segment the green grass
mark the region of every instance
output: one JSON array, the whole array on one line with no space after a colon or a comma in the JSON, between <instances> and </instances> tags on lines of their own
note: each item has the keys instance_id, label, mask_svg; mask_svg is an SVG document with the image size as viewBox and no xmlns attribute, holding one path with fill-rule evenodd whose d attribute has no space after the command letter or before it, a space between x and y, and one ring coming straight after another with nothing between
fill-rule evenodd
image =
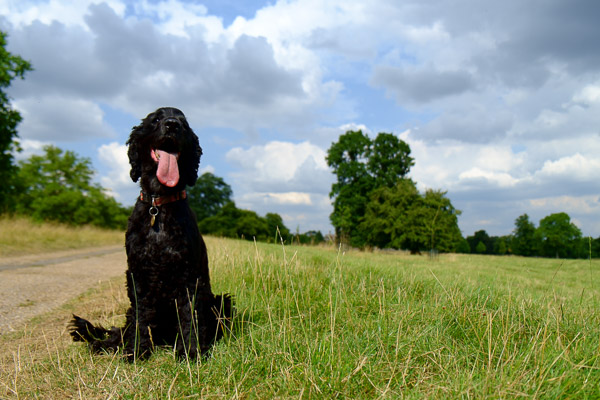
<instances>
[{"instance_id":1,"label":"green grass","mask_svg":"<svg viewBox=\"0 0 600 400\"><path fill-rule=\"evenodd\" d=\"M95 289L62 308L33 321L26 331L0 338L0 398L234 398L578 398L600 398L600 321L597 261L458 255L442 255L436 260L399 253L340 252L333 248L281 246L207 237L214 291L234 293L238 312L232 332L215 346L210 359L180 362L168 349L160 350L147 361L129 364L112 355L92 356L83 345L71 343L64 327L72 311L107 325L122 323L127 304L122 278Z\"/></svg>"},{"instance_id":2,"label":"green grass","mask_svg":"<svg viewBox=\"0 0 600 400\"><path fill-rule=\"evenodd\" d=\"M75 227L57 223L38 223L23 217L11 217L1 216L0 221L0 256L10 256L41 253L52 251L83 248L87 247L120 244L124 242L124 231L103 229L91 226Z\"/></svg>"}]
</instances>

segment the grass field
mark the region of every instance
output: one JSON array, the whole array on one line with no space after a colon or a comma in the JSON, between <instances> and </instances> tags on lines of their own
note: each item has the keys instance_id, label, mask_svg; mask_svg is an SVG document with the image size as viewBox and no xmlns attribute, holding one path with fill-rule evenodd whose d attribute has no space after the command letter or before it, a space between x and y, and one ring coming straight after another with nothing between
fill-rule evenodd
<instances>
[{"instance_id":1,"label":"grass field","mask_svg":"<svg viewBox=\"0 0 600 400\"><path fill-rule=\"evenodd\" d=\"M177 360L169 349L160 350L147 361L128 364L115 355L91 355L83 345L70 342L64 327L72 311L107 325L122 324L127 303L123 278L97 288L55 311L34 320L25 331L0 338L0 398L164 399L169 398L360 398L600 398L600 261L457 255L440 255L438 259L387 252L341 252L334 248L281 246L207 237L214 292L234 293L238 312L232 332L215 346L210 358L201 360Z\"/></svg>"},{"instance_id":2,"label":"grass field","mask_svg":"<svg viewBox=\"0 0 600 400\"><path fill-rule=\"evenodd\" d=\"M0 220L0 257L13 255L42 253L52 251L82 248L86 247L119 244L124 243L124 232L99 228L90 226L76 227L55 223L37 223L23 217L8 217L2 216Z\"/></svg>"}]
</instances>

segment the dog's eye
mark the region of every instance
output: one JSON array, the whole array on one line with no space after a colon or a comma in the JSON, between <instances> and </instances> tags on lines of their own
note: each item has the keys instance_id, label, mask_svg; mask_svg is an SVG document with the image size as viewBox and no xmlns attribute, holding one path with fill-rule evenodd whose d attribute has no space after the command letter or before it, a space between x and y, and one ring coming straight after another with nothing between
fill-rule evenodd
<instances>
[{"instance_id":1,"label":"dog's eye","mask_svg":"<svg viewBox=\"0 0 600 400\"><path fill-rule=\"evenodd\" d=\"M156 117L152 120L153 122L154 123L159 123L160 121L160 117Z\"/></svg>"}]
</instances>

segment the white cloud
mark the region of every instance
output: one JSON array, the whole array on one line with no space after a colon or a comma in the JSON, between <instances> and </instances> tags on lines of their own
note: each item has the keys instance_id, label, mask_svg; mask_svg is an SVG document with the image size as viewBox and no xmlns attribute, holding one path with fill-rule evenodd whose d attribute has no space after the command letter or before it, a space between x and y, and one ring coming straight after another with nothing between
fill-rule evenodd
<instances>
[{"instance_id":1,"label":"white cloud","mask_svg":"<svg viewBox=\"0 0 600 400\"><path fill-rule=\"evenodd\" d=\"M475 167L468 170L459 174L459 180L464 181L472 181L479 182L483 180L502 188L507 188L513 186L517 183L517 179L513 178L510 174L506 173L500 173L487 170L483 170L479 168Z\"/></svg>"},{"instance_id":2,"label":"white cloud","mask_svg":"<svg viewBox=\"0 0 600 400\"><path fill-rule=\"evenodd\" d=\"M586 180L593 181L597 179L600 169L600 156L595 156L592 158L586 157L579 153L574 154L574 155L562 157L555 161L548 160L544 164L541 170L536 173L547 178L552 178L561 177L576 180Z\"/></svg>"},{"instance_id":3,"label":"white cloud","mask_svg":"<svg viewBox=\"0 0 600 400\"><path fill-rule=\"evenodd\" d=\"M234 175L239 184L257 191L274 192L288 192L287 188L291 185L302 188L307 191L323 192L323 176L330 174L325 159L325 151L309 142L304 142L296 144L288 142L273 141L263 145L255 146L245 149L238 147L231 149L226 155L226 159L231 163L239 166L240 170Z\"/></svg>"},{"instance_id":4,"label":"white cloud","mask_svg":"<svg viewBox=\"0 0 600 400\"><path fill-rule=\"evenodd\" d=\"M26 139L24 140L19 140L19 145L22 151L14 154L16 160L23 160L27 159L33 155L39 155L43 154L43 147L51 143L34 140Z\"/></svg>"},{"instance_id":5,"label":"white cloud","mask_svg":"<svg viewBox=\"0 0 600 400\"><path fill-rule=\"evenodd\" d=\"M226 158L230 163L238 166L237 172L232 173L235 199L239 207L253 209L260 213L273 212L279 213L290 230L300 225L302 230L317 229L327 233L330 229L329 218L331 206L328 196L333 178L325 161L325 150L308 142L296 143L273 141L259 146L252 146L246 149L239 147L233 148L226 154Z\"/></svg>"},{"instance_id":6,"label":"white cloud","mask_svg":"<svg viewBox=\"0 0 600 400\"><path fill-rule=\"evenodd\" d=\"M580 92L576 93L573 97L573 101L577 103L582 103L587 105L591 105L591 104L600 102L600 85L596 84L590 84L582 88Z\"/></svg>"},{"instance_id":7,"label":"white cloud","mask_svg":"<svg viewBox=\"0 0 600 400\"><path fill-rule=\"evenodd\" d=\"M132 204L139 193L139 186L130 179L130 168L126 145L122 145L116 142L103 145L98 148L98 157L101 163L108 168L108 172L100 178L100 183L117 201L127 205Z\"/></svg>"},{"instance_id":8,"label":"white cloud","mask_svg":"<svg viewBox=\"0 0 600 400\"><path fill-rule=\"evenodd\" d=\"M118 15L123 16L125 11L126 6L123 2L116 0L79 0L75 2L65 2L57 0L42 1L28 0L8 0L10 1L0 3L0 15L6 16L9 21L15 26L20 27L32 24L37 20L45 24L49 24L56 22L70 26L78 26L86 29L84 18L87 12L88 8L91 4L105 3L115 11Z\"/></svg>"},{"instance_id":9,"label":"white cloud","mask_svg":"<svg viewBox=\"0 0 600 400\"><path fill-rule=\"evenodd\" d=\"M58 96L46 96L22 98L14 102L15 108L20 111L23 120L19 127L19 133L22 138L49 142L62 141L78 141L99 138L115 138L115 133L109 125L103 119L104 113L97 103L80 97L66 97Z\"/></svg>"}]
</instances>

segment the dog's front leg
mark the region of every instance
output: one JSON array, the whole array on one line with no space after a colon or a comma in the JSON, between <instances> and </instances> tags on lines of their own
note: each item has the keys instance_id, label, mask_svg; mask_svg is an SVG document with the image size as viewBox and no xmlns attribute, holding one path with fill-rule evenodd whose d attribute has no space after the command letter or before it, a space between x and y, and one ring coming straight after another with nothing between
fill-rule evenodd
<instances>
[{"instance_id":1,"label":"dog's front leg","mask_svg":"<svg viewBox=\"0 0 600 400\"><path fill-rule=\"evenodd\" d=\"M124 354L130 362L136 359L145 359L151 354L152 346L153 348L151 326L145 318L137 313L135 309L132 306L127 313L127 319L126 326L123 332Z\"/></svg>"},{"instance_id":2,"label":"dog's front leg","mask_svg":"<svg viewBox=\"0 0 600 400\"><path fill-rule=\"evenodd\" d=\"M189 299L188 296L177 301L178 338L176 344L176 351L179 357L183 358L187 357L194 358L198 355L198 348L203 354L204 350L205 328L196 310L197 306L196 303L197 299Z\"/></svg>"}]
</instances>

